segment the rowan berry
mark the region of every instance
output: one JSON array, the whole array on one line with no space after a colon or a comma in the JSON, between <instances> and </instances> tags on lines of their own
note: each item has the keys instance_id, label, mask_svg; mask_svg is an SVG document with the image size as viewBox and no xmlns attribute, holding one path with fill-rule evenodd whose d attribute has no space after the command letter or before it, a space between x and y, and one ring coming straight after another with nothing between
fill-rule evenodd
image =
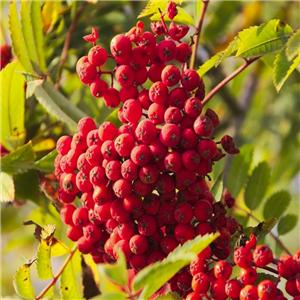
<instances>
[{"instance_id":1,"label":"rowan berry","mask_svg":"<svg viewBox=\"0 0 300 300\"><path fill-rule=\"evenodd\" d=\"M270 280L264 280L260 282L259 283L257 287L258 295L259 299L264 300L272 300L276 298L277 294L277 288L275 284Z\"/></svg>"},{"instance_id":2,"label":"rowan berry","mask_svg":"<svg viewBox=\"0 0 300 300\"><path fill-rule=\"evenodd\" d=\"M238 247L234 252L233 258L235 263L235 264L241 268L245 268L250 266L252 262L253 257L251 252L248 248L244 247Z\"/></svg>"},{"instance_id":3,"label":"rowan berry","mask_svg":"<svg viewBox=\"0 0 300 300\"><path fill-rule=\"evenodd\" d=\"M260 267L264 267L273 261L273 253L271 249L264 245L258 245L253 252L253 260L256 265Z\"/></svg>"},{"instance_id":4,"label":"rowan berry","mask_svg":"<svg viewBox=\"0 0 300 300\"><path fill-rule=\"evenodd\" d=\"M215 263L214 268L214 274L216 278L217 279L225 281L227 281L230 277L232 273L232 266L229 262L225 261L219 261Z\"/></svg>"},{"instance_id":5,"label":"rowan berry","mask_svg":"<svg viewBox=\"0 0 300 300\"><path fill-rule=\"evenodd\" d=\"M176 45L174 41L170 40L162 40L158 45L158 55L160 59L164 62L168 62L173 60L175 58L177 51Z\"/></svg>"}]
</instances>

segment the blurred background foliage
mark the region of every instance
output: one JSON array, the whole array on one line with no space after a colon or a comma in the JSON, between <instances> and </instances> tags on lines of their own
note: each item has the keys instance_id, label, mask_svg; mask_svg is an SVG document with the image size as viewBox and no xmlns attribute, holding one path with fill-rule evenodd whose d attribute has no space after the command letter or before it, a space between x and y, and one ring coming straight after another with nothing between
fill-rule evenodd
<instances>
[{"instance_id":1,"label":"blurred background foliage","mask_svg":"<svg viewBox=\"0 0 300 300\"><path fill-rule=\"evenodd\" d=\"M300 156L299 151L300 129L299 73L294 71L278 95L272 81L272 69L260 59L244 71L216 94L207 106L219 113L221 124L216 134L217 139L226 134L233 136L238 146L249 144L254 145L254 158L252 168L262 161L267 161L272 171L271 181L266 196L282 189L288 190L293 197L288 212L299 214ZM81 83L75 70L77 60L88 53L91 45L83 40L82 36L89 34L94 26L99 31L99 44L109 50L110 39L117 34L126 32L136 24L138 15L146 5L147 1L44 1L43 6L43 28L45 35L44 51L49 74L53 82L70 101L100 124L112 110L105 107L102 101L93 97L86 86ZM15 176L16 199L12 204L1 203L1 283L2 299L9 298L17 299L12 284L12 277L21 263L21 255L31 258L36 254L37 242L33 236L33 228L22 226L23 221L32 220L41 225L52 223L57 225L56 236L70 245L65 235L65 228L54 208L39 188L36 172L32 171ZM283 20L295 30L300 27L299 1L212 1L209 5L205 19L197 55L196 68L212 56L226 47L239 31L250 26L257 25L275 18ZM26 142L31 140L38 159L42 157L55 148L55 142L63 134L73 134L66 126L49 115L33 96L25 101L25 116ZM207 92L244 62L240 59L228 58L216 69L211 69L203 78ZM10 42L8 23L8 13L10 2L1 2L1 44ZM293 254L300 247L299 225L295 229L281 239ZM222 170L228 170L231 161L227 159L216 164L212 178L216 178ZM186 9L196 19L199 14L196 10L194 1L184 3ZM62 63L62 54L68 34L72 34L65 62ZM40 281L35 281L37 276L33 267L31 277L37 292L43 288ZM274 240L268 237L266 241L278 255L282 250L276 246ZM263 221L262 204L252 213ZM53 258L54 271L62 264L60 258ZM146 29L150 28L149 18L142 18ZM244 205L242 191L238 197L240 205ZM108 62L105 66L110 71L114 66ZM248 225L258 224L250 219Z\"/></svg>"}]
</instances>

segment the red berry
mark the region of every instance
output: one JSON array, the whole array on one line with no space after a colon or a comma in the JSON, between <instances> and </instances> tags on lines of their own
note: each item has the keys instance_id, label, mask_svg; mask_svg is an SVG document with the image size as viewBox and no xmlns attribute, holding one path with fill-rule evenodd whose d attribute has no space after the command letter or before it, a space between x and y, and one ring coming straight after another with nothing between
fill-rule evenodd
<instances>
[{"instance_id":1,"label":"red berry","mask_svg":"<svg viewBox=\"0 0 300 300\"><path fill-rule=\"evenodd\" d=\"M264 267L273 261L273 253L271 249L264 245L258 245L253 252L253 260L256 265L260 267Z\"/></svg>"},{"instance_id":2,"label":"red berry","mask_svg":"<svg viewBox=\"0 0 300 300\"><path fill-rule=\"evenodd\" d=\"M276 298L277 294L277 288L275 284L270 280L263 280L258 284L257 289L258 293L258 297L262 300L272 300Z\"/></svg>"}]
</instances>

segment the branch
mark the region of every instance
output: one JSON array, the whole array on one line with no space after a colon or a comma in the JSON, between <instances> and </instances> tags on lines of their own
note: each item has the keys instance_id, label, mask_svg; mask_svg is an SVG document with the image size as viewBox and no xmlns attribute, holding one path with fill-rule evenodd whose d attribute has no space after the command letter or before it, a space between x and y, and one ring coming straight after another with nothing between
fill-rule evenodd
<instances>
[{"instance_id":1,"label":"branch","mask_svg":"<svg viewBox=\"0 0 300 300\"><path fill-rule=\"evenodd\" d=\"M271 230L270 234L274 239L279 246L288 254L292 256L292 254L286 247L279 238L279 237L272 233L272 231ZM250 212L249 212L243 208L236 204L235 203L235 207L239 209L245 213L248 216L252 218L259 223L262 222L259 219Z\"/></svg>"},{"instance_id":2,"label":"branch","mask_svg":"<svg viewBox=\"0 0 300 300\"><path fill-rule=\"evenodd\" d=\"M68 257L60 269L57 273L53 278L52 280L44 289L35 299L35 300L39 300L43 298L43 297L52 286L54 286L57 280L61 275L65 268L72 258L77 249L77 244L76 244L70 253Z\"/></svg>"},{"instance_id":3,"label":"branch","mask_svg":"<svg viewBox=\"0 0 300 300\"><path fill-rule=\"evenodd\" d=\"M192 54L190 64L190 69L194 69L195 62L198 45L201 33L204 17L209 1L209 0L207 1L202 1L203 3L203 5L199 21L198 26L197 25L195 36L196 36L196 40L195 40Z\"/></svg>"},{"instance_id":4,"label":"branch","mask_svg":"<svg viewBox=\"0 0 300 300\"><path fill-rule=\"evenodd\" d=\"M83 11L88 4L88 2L84 2L80 8L77 12L75 17L68 31L62 52L61 56L61 60L59 65L58 78L56 85L57 90L58 89L60 85L60 83L62 72L63 67L67 58L69 46L70 44L72 35L75 28L78 20Z\"/></svg>"},{"instance_id":5,"label":"branch","mask_svg":"<svg viewBox=\"0 0 300 300\"><path fill-rule=\"evenodd\" d=\"M248 60L246 60L244 64L231 74L227 77L214 88L205 98L202 102L203 105L205 105L220 89L235 77L251 64L260 58L260 56L259 56Z\"/></svg>"}]
</instances>

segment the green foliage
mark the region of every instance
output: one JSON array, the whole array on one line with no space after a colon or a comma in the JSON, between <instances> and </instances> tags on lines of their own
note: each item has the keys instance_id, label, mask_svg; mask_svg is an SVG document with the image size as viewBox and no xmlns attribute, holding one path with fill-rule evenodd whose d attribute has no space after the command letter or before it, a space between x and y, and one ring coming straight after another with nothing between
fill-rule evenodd
<instances>
[{"instance_id":1,"label":"green foliage","mask_svg":"<svg viewBox=\"0 0 300 300\"><path fill-rule=\"evenodd\" d=\"M290 61L298 54L299 56L300 48L300 30L297 30L289 39L287 42L286 47L286 55L288 60Z\"/></svg>"},{"instance_id":2,"label":"green foliage","mask_svg":"<svg viewBox=\"0 0 300 300\"><path fill-rule=\"evenodd\" d=\"M34 166L35 168L44 172L49 172L49 173L54 171L54 161L58 153L57 154L57 150L54 150L49 153L41 158L41 159L36 161L34 164Z\"/></svg>"},{"instance_id":3,"label":"green foliage","mask_svg":"<svg viewBox=\"0 0 300 300\"><path fill-rule=\"evenodd\" d=\"M1 142L5 147L6 149L11 151L22 145L23 145L25 137L24 130L24 112L25 108L24 93L24 80L21 75L14 71L18 70L22 70L22 65L18 62L11 62L5 69L1 70L1 77L6 80L1 80Z\"/></svg>"},{"instance_id":4,"label":"green foliage","mask_svg":"<svg viewBox=\"0 0 300 300\"><path fill-rule=\"evenodd\" d=\"M4 172L2 172L0 173L1 187L1 202L12 202L15 198L15 190L13 178L11 175Z\"/></svg>"},{"instance_id":5,"label":"green foliage","mask_svg":"<svg viewBox=\"0 0 300 300\"><path fill-rule=\"evenodd\" d=\"M277 279L278 278L270 274L264 273L257 273L257 279L255 284L257 285L260 282L264 280L270 280L275 283L276 283Z\"/></svg>"},{"instance_id":6,"label":"green foliage","mask_svg":"<svg viewBox=\"0 0 300 300\"><path fill-rule=\"evenodd\" d=\"M240 148L240 153L234 157L228 173L228 177L227 179L226 186L229 191L233 197L237 197L237 196L247 180L248 174L252 160L253 152L254 147L251 145L245 145Z\"/></svg>"},{"instance_id":7,"label":"green foliage","mask_svg":"<svg viewBox=\"0 0 300 300\"><path fill-rule=\"evenodd\" d=\"M53 275L50 258L51 258L51 242L48 242L44 240L42 240L39 245L38 247L37 256L37 260L36 264L38 275L40 279L45 280L49 279L53 277Z\"/></svg>"},{"instance_id":8,"label":"green foliage","mask_svg":"<svg viewBox=\"0 0 300 300\"><path fill-rule=\"evenodd\" d=\"M11 174L17 173L21 173L26 171L29 169L33 168L35 159L35 154L33 151L31 142L28 142L28 143L20 147L16 150L5 156L1 159L1 167L2 171Z\"/></svg>"},{"instance_id":9,"label":"green foliage","mask_svg":"<svg viewBox=\"0 0 300 300\"><path fill-rule=\"evenodd\" d=\"M291 196L288 191L278 191L270 196L267 200L264 206L263 214L265 219L275 218L279 218L285 212L289 205L291 201Z\"/></svg>"},{"instance_id":10,"label":"green foliage","mask_svg":"<svg viewBox=\"0 0 300 300\"><path fill-rule=\"evenodd\" d=\"M279 236L280 235L284 235L288 233L295 228L298 222L299 216L298 216L295 214L287 214L281 218L278 224L278 228L277 228Z\"/></svg>"},{"instance_id":11,"label":"green foliage","mask_svg":"<svg viewBox=\"0 0 300 300\"><path fill-rule=\"evenodd\" d=\"M268 162L261 162L260 164L256 166L248 180L245 190L245 203L250 210L253 210L257 208L260 204L266 192L269 183L270 177L270 169L267 163Z\"/></svg>"},{"instance_id":12,"label":"green foliage","mask_svg":"<svg viewBox=\"0 0 300 300\"><path fill-rule=\"evenodd\" d=\"M34 261L35 260L31 260L26 263L21 267L18 269L13 279L13 283L16 293L20 296L27 299L34 299L35 297L35 292L31 282L30 275L29 270L30 272L30 267Z\"/></svg>"},{"instance_id":13,"label":"green foliage","mask_svg":"<svg viewBox=\"0 0 300 300\"><path fill-rule=\"evenodd\" d=\"M223 173L222 171L219 175L211 188L211 192L214 197L214 199L216 202L221 200L223 191Z\"/></svg>"},{"instance_id":14,"label":"green foliage","mask_svg":"<svg viewBox=\"0 0 300 300\"><path fill-rule=\"evenodd\" d=\"M39 186L38 177L36 171L37 170L31 169L23 173L15 174L14 173L13 177L15 188L15 198L19 200L36 199L38 194L39 194ZM30 184L27 183L30 182Z\"/></svg>"}]
</instances>

